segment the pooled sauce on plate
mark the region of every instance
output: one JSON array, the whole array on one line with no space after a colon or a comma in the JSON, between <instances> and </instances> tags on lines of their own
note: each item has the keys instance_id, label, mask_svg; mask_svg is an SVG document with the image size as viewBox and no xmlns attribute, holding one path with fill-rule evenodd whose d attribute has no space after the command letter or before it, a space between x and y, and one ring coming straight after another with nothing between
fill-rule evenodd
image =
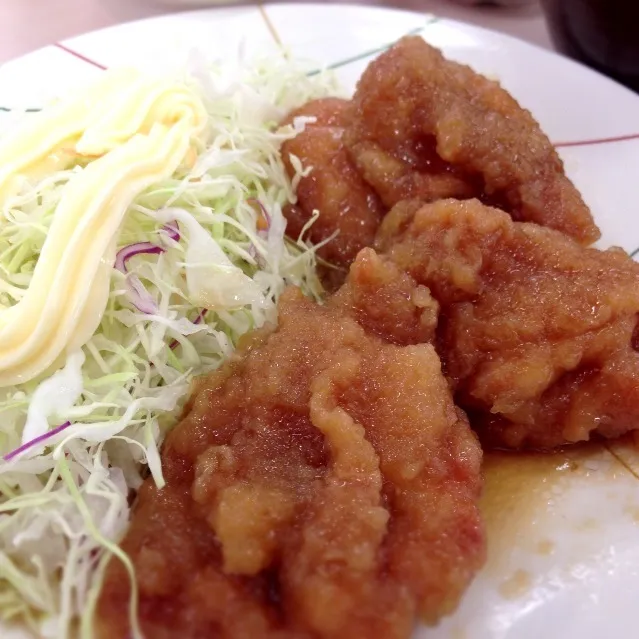
<instances>
[{"instance_id":1,"label":"pooled sauce on plate","mask_svg":"<svg viewBox=\"0 0 639 639\"><path fill-rule=\"evenodd\" d=\"M526 594L534 582L534 576L513 558L513 549L518 548L528 556L537 556L540 561L562 551L555 535L561 535L562 529L569 534L595 529L604 524L595 513L589 518L579 522L563 520L565 500L570 501L570 489L583 481L596 481L590 475L594 473L606 480L618 475L636 474L633 468L635 458L639 466L639 451L632 437L628 436L616 442L593 442L550 452L523 452L485 451L483 464L484 490L481 502L481 511L485 521L489 550L489 558L485 569L490 577L500 577L499 592L506 599L514 599ZM637 506L628 505L625 510L632 518Z\"/></svg>"},{"instance_id":2,"label":"pooled sauce on plate","mask_svg":"<svg viewBox=\"0 0 639 639\"><path fill-rule=\"evenodd\" d=\"M483 465L484 479L484 490L481 502L481 508L486 524L489 538L497 539L496 543L510 543L514 541L509 533L515 533L511 528L514 514L523 511L534 513L538 511L543 501L547 501L552 490L569 475L579 472L589 460L597 460L608 452L605 443L596 442L571 448L566 448L549 452L527 452L489 451L485 452ZM550 548L546 545L540 548L540 554L547 554Z\"/></svg>"}]
</instances>

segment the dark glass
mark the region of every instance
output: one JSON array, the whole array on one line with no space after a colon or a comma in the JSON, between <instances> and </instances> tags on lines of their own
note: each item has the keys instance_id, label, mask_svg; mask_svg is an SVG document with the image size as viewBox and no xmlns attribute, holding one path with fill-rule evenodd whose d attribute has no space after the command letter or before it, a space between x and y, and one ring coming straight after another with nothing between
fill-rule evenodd
<instances>
[{"instance_id":1,"label":"dark glass","mask_svg":"<svg viewBox=\"0 0 639 639\"><path fill-rule=\"evenodd\" d=\"M554 42L560 51L594 68L639 92L639 0L541 0L546 13L549 29Z\"/></svg>"}]
</instances>

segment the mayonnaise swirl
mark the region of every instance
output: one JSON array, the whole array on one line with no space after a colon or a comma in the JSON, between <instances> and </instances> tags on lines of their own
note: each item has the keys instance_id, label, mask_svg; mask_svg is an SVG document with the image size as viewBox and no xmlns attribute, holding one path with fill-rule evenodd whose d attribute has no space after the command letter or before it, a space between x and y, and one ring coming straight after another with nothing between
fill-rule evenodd
<instances>
[{"instance_id":1,"label":"mayonnaise swirl","mask_svg":"<svg viewBox=\"0 0 639 639\"><path fill-rule=\"evenodd\" d=\"M207 116L200 98L184 85L146 77L135 71L107 71L101 80L71 100L63 101L40 113L0 143L0 210L7 210L25 178L37 178L70 165L75 155L100 156L71 178L65 186L27 291L18 303L0 311L0 387L29 381L61 362L63 354L84 345L97 329L107 304L117 234L127 210L136 196L155 183L172 175L188 155L193 138L203 130Z\"/></svg>"}]
</instances>

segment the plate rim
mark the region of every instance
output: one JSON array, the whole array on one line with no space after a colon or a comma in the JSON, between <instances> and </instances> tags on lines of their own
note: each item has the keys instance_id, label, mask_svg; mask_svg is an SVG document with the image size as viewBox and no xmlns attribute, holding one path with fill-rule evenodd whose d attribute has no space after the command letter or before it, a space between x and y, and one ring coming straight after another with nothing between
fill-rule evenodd
<instances>
[{"instance_id":1,"label":"plate rim","mask_svg":"<svg viewBox=\"0 0 639 639\"><path fill-rule=\"evenodd\" d=\"M170 22L176 18L197 19L197 15L229 15L256 12L262 15L270 31L268 11L272 9L279 11L286 10L300 11L305 8L329 14L346 10L381 15L390 14L420 17L430 16L459 30L472 32L489 39L496 39L507 44L526 48L534 55L542 55L548 59L561 60L571 66L575 71L588 74L606 84L609 91L621 90L627 96L637 100L639 107L639 95L615 80L553 49L549 49L519 37L490 28L457 19L444 17L432 12L421 12L405 8L360 4L353 2L327 4L316 1L312 2L280 2L266 3L258 2L247 4L220 6L188 9L125 21L104 27L81 32L32 50L4 61L0 64L0 68L17 62L45 49L61 44L66 46L81 38L88 38L109 32L116 32L123 28L134 28L139 25Z\"/></svg>"}]
</instances>

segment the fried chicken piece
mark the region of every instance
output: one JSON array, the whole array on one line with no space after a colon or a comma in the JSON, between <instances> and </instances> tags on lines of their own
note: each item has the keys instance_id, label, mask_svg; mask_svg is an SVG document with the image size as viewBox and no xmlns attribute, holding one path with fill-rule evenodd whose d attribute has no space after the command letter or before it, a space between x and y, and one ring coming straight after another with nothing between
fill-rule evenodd
<instances>
[{"instance_id":1,"label":"fried chicken piece","mask_svg":"<svg viewBox=\"0 0 639 639\"><path fill-rule=\"evenodd\" d=\"M403 131L393 130L390 135L383 135L381 140L375 139L369 130L363 131L369 124L361 119L354 118L352 127L347 127L344 137L352 162L364 179L377 193L387 210L403 200L416 199L429 202L452 197L463 199L483 195L483 184L480 178L470 176L438 157L435 138L405 123ZM354 99L354 112L361 118L362 114L360 91Z\"/></svg>"},{"instance_id":2,"label":"fried chicken piece","mask_svg":"<svg viewBox=\"0 0 639 639\"><path fill-rule=\"evenodd\" d=\"M468 67L445 59L442 54L419 37L406 37L368 66L359 82L353 101L352 121L344 137L354 162L365 178L378 192L388 207L410 198L432 201L449 197L460 199L477 197L510 213L515 220L529 221L564 232L582 244L589 244L600 236L590 212L576 189L566 176L559 156L530 113L519 105L499 84L476 73Z\"/></svg>"},{"instance_id":3,"label":"fried chicken piece","mask_svg":"<svg viewBox=\"0 0 639 639\"><path fill-rule=\"evenodd\" d=\"M430 294L429 288L417 284L409 275L402 271L389 260L378 256L373 249L367 248L362 250L351 267L348 279L338 292L328 299L328 306L343 309L370 333L378 336L385 341L402 346L434 342L440 307Z\"/></svg>"},{"instance_id":4,"label":"fried chicken piece","mask_svg":"<svg viewBox=\"0 0 639 639\"><path fill-rule=\"evenodd\" d=\"M360 249L371 245L382 216L386 212L374 191L361 177L351 162L342 140L344 129L348 120L348 102L337 98L328 98L311 102L289 115L286 122L291 122L299 116L314 117L318 120L313 124L306 124L306 130L282 145L282 156L290 176L294 177L295 171L290 158L291 154L299 158L304 168L312 167L310 174L300 180L296 191L298 200L296 205L287 207L284 212L288 222L287 233L296 238L312 216L314 210L320 211L319 217L309 230L308 237L315 245L327 239L338 230L338 235L318 250L318 254L333 265L347 269L353 261Z\"/></svg>"},{"instance_id":5,"label":"fried chicken piece","mask_svg":"<svg viewBox=\"0 0 639 639\"><path fill-rule=\"evenodd\" d=\"M462 202L450 200L427 205L414 202L399 204L383 221L375 246L429 289L441 306L436 346L455 389L457 402L471 413L471 420L489 443L513 448L532 447L551 448L565 443L586 440L594 433L612 438L639 427L639 356L637 338L639 311L639 266L620 249L604 251L584 248L561 233L532 224L513 222L506 214L473 200Z\"/></svg>"},{"instance_id":6,"label":"fried chicken piece","mask_svg":"<svg viewBox=\"0 0 639 639\"><path fill-rule=\"evenodd\" d=\"M368 251L357 261L345 295L322 308L291 288L280 297L278 329L249 337L231 362L199 383L180 424L169 435L161 453L168 485L159 491L148 479L141 491L130 529L121 546L133 560L140 592L142 629L150 637L245 639L249 637L288 639L397 639L409 637L417 614L432 622L453 609L484 558L484 538L478 510L481 451L464 414L456 408L432 345L399 346L380 340L392 323L380 313L364 322L370 334L352 317L363 315L377 283L385 291L379 299L390 300L390 316L404 318L414 329L392 334L399 342L423 329L424 291L397 268ZM115 559L109 566L99 606L103 637L127 636L128 585L124 567ZM361 281L367 291L357 293Z\"/></svg>"}]
</instances>

